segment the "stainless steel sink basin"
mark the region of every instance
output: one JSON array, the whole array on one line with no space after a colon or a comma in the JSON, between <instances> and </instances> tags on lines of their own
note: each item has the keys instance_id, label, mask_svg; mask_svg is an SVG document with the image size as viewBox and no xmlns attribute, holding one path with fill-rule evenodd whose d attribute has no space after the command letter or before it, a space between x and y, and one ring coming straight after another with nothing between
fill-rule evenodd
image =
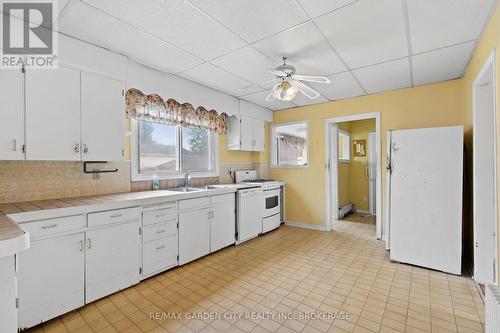
<instances>
[{"instance_id":1,"label":"stainless steel sink basin","mask_svg":"<svg viewBox=\"0 0 500 333\"><path fill-rule=\"evenodd\" d=\"M175 188L169 189L169 191L182 192L192 192L203 191L207 190L203 188L191 187L177 187L179 188Z\"/></svg>"}]
</instances>

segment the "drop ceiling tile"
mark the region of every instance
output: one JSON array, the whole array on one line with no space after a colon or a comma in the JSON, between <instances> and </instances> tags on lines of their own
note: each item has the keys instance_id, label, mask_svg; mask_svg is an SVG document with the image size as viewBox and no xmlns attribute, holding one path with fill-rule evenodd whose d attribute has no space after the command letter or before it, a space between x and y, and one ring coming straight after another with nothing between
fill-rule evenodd
<instances>
[{"instance_id":1,"label":"drop ceiling tile","mask_svg":"<svg viewBox=\"0 0 500 333\"><path fill-rule=\"evenodd\" d=\"M331 100L336 100L365 95L364 91L354 77L351 72L345 72L343 73L335 74L328 77L332 80L331 84L327 84L309 83L324 96Z\"/></svg>"},{"instance_id":2,"label":"drop ceiling tile","mask_svg":"<svg viewBox=\"0 0 500 333\"><path fill-rule=\"evenodd\" d=\"M347 70L338 57L332 50L330 46L321 33L316 27L312 21L304 24L257 42L253 46L271 58L277 61L284 56L289 57L289 63L295 66L298 73L302 74L321 75L326 75Z\"/></svg>"},{"instance_id":3,"label":"drop ceiling tile","mask_svg":"<svg viewBox=\"0 0 500 333\"><path fill-rule=\"evenodd\" d=\"M277 110L289 108L296 106L292 103L276 100L271 101L267 101L265 100L269 92L267 91L262 91L260 92L259 92L239 97L242 99L256 104L269 109L273 110Z\"/></svg>"},{"instance_id":4,"label":"drop ceiling tile","mask_svg":"<svg viewBox=\"0 0 500 333\"><path fill-rule=\"evenodd\" d=\"M475 41L471 42L465 43L420 54L412 57L413 73L414 83L417 85L432 83L448 80L457 79L462 75L466 68L471 55L475 46Z\"/></svg>"},{"instance_id":5,"label":"drop ceiling tile","mask_svg":"<svg viewBox=\"0 0 500 333\"><path fill-rule=\"evenodd\" d=\"M273 61L261 53L251 46L246 46L227 55L218 58L211 61L211 63L253 83L258 84L270 79L275 77L264 69L270 69L275 67L277 65Z\"/></svg>"},{"instance_id":6,"label":"drop ceiling tile","mask_svg":"<svg viewBox=\"0 0 500 333\"><path fill-rule=\"evenodd\" d=\"M204 63L180 74L180 76L199 83L213 88L227 93L234 96L239 96L263 90L259 87L255 86L251 86L251 83L245 80L223 70L209 63Z\"/></svg>"},{"instance_id":7,"label":"drop ceiling tile","mask_svg":"<svg viewBox=\"0 0 500 333\"><path fill-rule=\"evenodd\" d=\"M306 14L295 0L248 0L244 1L240 0L191 0L192 3L216 20L220 22L237 34L250 43L266 37L300 23L306 21L308 18Z\"/></svg>"},{"instance_id":8,"label":"drop ceiling tile","mask_svg":"<svg viewBox=\"0 0 500 333\"><path fill-rule=\"evenodd\" d=\"M348 6L318 18L314 20L320 29L335 48L341 57L351 69L378 63L403 57L408 55L408 48L404 20L402 1L386 0L361 0Z\"/></svg>"},{"instance_id":9,"label":"drop ceiling tile","mask_svg":"<svg viewBox=\"0 0 500 333\"><path fill-rule=\"evenodd\" d=\"M353 73L367 92L371 94L373 93L404 88L411 86L409 63L408 57L397 60L388 62L359 69L353 71Z\"/></svg>"},{"instance_id":10,"label":"drop ceiling tile","mask_svg":"<svg viewBox=\"0 0 500 333\"><path fill-rule=\"evenodd\" d=\"M291 101L294 105L301 106L323 103L329 101L325 97L321 96L315 99L311 99L305 96L299 92L295 98Z\"/></svg>"},{"instance_id":11,"label":"drop ceiling tile","mask_svg":"<svg viewBox=\"0 0 500 333\"><path fill-rule=\"evenodd\" d=\"M358 0L297 0L311 18L314 18L320 15L333 11L350 4L355 2Z\"/></svg>"},{"instance_id":12,"label":"drop ceiling tile","mask_svg":"<svg viewBox=\"0 0 500 333\"><path fill-rule=\"evenodd\" d=\"M140 1L134 0L82 0L101 10L172 44L204 60L212 59L235 50L245 45L244 41L219 23L188 2L183 0L144 0Z\"/></svg>"},{"instance_id":13,"label":"drop ceiling tile","mask_svg":"<svg viewBox=\"0 0 500 333\"><path fill-rule=\"evenodd\" d=\"M495 0L444 0L434 1L408 0L408 14L412 47L413 53L418 53L478 38L491 10Z\"/></svg>"},{"instance_id":14,"label":"drop ceiling tile","mask_svg":"<svg viewBox=\"0 0 500 333\"><path fill-rule=\"evenodd\" d=\"M178 73L201 63L203 61L162 41L138 30L129 25L79 1L75 1L68 7L60 18L59 27L59 31L71 36L109 49L126 55L146 65L172 73Z\"/></svg>"}]
</instances>

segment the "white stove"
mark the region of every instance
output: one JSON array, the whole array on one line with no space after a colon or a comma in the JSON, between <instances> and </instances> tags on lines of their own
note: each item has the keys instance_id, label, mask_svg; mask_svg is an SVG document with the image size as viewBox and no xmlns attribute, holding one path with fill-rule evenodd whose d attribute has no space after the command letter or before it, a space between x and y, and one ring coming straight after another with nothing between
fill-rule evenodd
<instances>
[{"instance_id":1,"label":"white stove","mask_svg":"<svg viewBox=\"0 0 500 333\"><path fill-rule=\"evenodd\" d=\"M257 178L257 170L243 170L241 171L235 171L235 180L236 184L244 184L248 186L256 186L252 189L238 189L238 243L239 243L256 236L260 233L264 233L272 230L280 226L282 214L282 192L281 187L284 183L274 180ZM251 232L245 226L254 226ZM260 217L254 216L258 211ZM249 219L248 220L248 216L253 216ZM250 233L246 233L247 229ZM249 210L248 208L253 205Z\"/></svg>"},{"instance_id":2,"label":"white stove","mask_svg":"<svg viewBox=\"0 0 500 333\"><path fill-rule=\"evenodd\" d=\"M238 183L249 185L254 185L262 187L264 189L271 189L280 188L283 183L272 179L268 179L258 178L256 170L242 170L240 171L235 171L235 183L240 184Z\"/></svg>"}]
</instances>

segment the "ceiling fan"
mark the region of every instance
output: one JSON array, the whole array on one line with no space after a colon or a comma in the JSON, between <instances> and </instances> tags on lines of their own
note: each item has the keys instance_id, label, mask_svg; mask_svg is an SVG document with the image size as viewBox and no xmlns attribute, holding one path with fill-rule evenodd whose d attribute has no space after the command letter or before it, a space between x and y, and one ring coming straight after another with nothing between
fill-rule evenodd
<instances>
[{"instance_id":1,"label":"ceiling fan","mask_svg":"<svg viewBox=\"0 0 500 333\"><path fill-rule=\"evenodd\" d=\"M330 84L331 80L327 77L308 75L296 74L296 70L294 66L287 64L287 57L282 57L283 64L273 69L268 69L267 71L275 75L275 78L265 83L277 82L266 97L266 101L269 101L277 99L283 101L289 101L296 97L299 92L311 99L317 99L321 94L303 82L310 82Z\"/></svg>"}]
</instances>

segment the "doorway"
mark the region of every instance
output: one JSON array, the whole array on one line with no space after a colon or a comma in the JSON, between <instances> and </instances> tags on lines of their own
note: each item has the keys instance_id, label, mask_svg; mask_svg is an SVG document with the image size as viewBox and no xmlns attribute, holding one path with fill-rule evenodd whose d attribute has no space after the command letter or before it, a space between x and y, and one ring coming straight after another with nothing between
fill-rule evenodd
<instances>
[{"instance_id":1,"label":"doorway","mask_svg":"<svg viewBox=\"0 0 500 333\"><path fill-rule=\"evenodd\" d=\"M334 230L339 220L344 219L349 221L375 224L375 234L377 239L382 239L381 220L381 172L380 167L381 163L380 144L380 116L379 112L368 113L327 119L325 123L326 171L326 230Z\"/></svg>"},{"instance_id":2,"label":"doorway","mask_svg":"<svg viewBox=\"0 0 500 333\"><path fill-rule=\"evenodd\" d=\"M474 279L479 283L488 284L497 282L498 253L497 236L497 176L496 155L497 149L496 144L495 89L495 52L493 51L483 66L473 84L473 206L474 252Z\"/></svg>"}]
</instances>

